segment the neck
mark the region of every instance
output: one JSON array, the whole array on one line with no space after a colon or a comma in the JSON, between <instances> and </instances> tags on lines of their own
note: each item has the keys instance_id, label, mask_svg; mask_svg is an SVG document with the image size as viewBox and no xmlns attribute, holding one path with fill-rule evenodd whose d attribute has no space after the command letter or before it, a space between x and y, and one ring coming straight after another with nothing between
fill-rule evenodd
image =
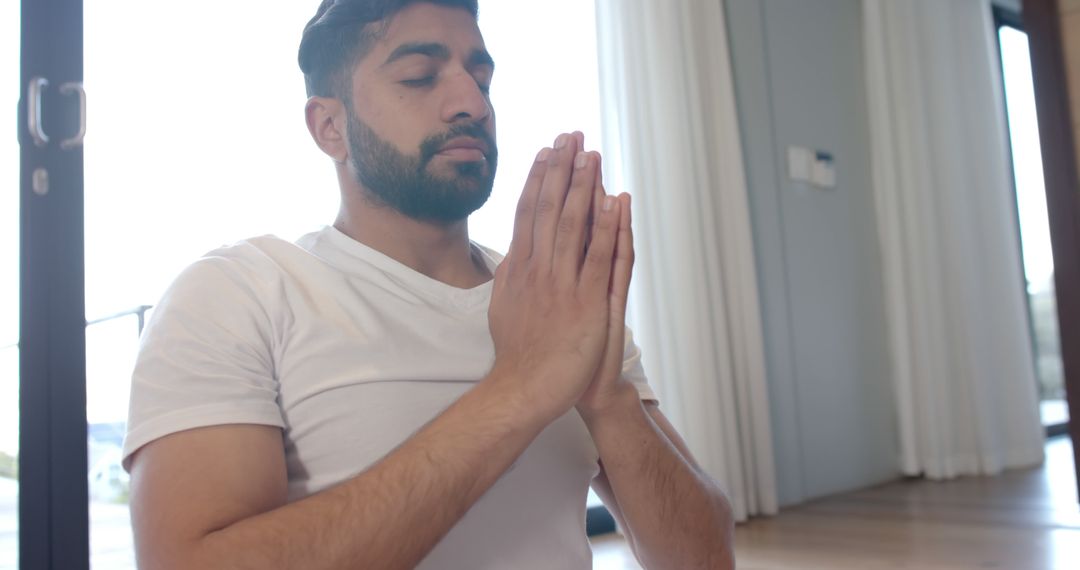
<instances>
[{"instance_id":1,"label":"neck","mask_svg":"<svg viewBox=\"0 0 1080 570\"><path fill-rule=\"evenodd\" d=\"M365 197L358 187L343 193L342 203L334 227L351 238L370 247L426 276L458 288L472 288L491 280L493 276L483 261L474 252L469 238L467 219L445 225L415 220L392 209L375 204Z\"/></svg>"}]
</instances>

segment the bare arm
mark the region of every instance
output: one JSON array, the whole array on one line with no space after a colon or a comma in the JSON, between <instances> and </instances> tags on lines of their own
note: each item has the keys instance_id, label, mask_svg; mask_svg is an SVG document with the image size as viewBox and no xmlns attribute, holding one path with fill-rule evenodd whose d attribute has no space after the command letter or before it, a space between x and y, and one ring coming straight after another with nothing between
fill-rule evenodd
<instances>
[{"instance_id":1,"label":"bare arm","mask_svg":"<svg viewBox=\"0 0 1080 570\"><path fill-rule=\"evenodd\" d=\"M496 382L487 382L475 388L382 461L352 480L303 500L285 505L285 471L280 429L262 426L224 426L179 433L146 446L134 459L132 512L141 568L413 568L461 516L485 492L542 429L548 420L520 404Z\"/></svg>"},{"instance_id":2,"label":"bare arm","mask_svg":"<svg viewBox=\"0 0 1080 570\"><path fill-rule=\"evenodd\" d=\"M650 570L669 568L734 569L732 544L733 521L727 499L714 481L697 466L682 440L654 403L641 404L635 392L628 392L619 410L590 423L589 427L601 455L602 469L592 485L619 521L637 557Z\"/></svg>"},{"instance_id":3,"label":"bare arm","mask_svg":"<svg viewBox=\"0 0 1080 570\"><path fill-rule=\"evenodd\" d=\"M734 567L732 544L733 524L727 499L713 480L698 468L681 438L654 403L643 404L635 387L621 378L624 344L625 310L634 259L629 196L622 196L621 217L610 287L608 344L600 367L592 383L577 405L599 451L602 472L594 480L593 486L620 523L638 559L647 569L676 568L728 569Z\"/></svg>"},{"instance_id":4,"label":"bare arm","mask_svg":"<svg viewBox=\"0 0 1080 570\"><path fill-rule=\"evenodd\" d=\"M181 432L146 445L132 458L132 512L141 569L284 568L328 569L341 568L414 568L546 425L570 409L588 386L606 347L607 294L619 217L619 205L612 200L597 218L591 244L584 250L585 223L596 178L597 160L594 154L578 159L576 140L570 137L534 165L521 198L510 255L497 270L489 314L496 355L493 371L462 398L376 464L339 486L286 505L286 478L280 429L260 426L226 426Z\"/></svg>"}]
</instances>

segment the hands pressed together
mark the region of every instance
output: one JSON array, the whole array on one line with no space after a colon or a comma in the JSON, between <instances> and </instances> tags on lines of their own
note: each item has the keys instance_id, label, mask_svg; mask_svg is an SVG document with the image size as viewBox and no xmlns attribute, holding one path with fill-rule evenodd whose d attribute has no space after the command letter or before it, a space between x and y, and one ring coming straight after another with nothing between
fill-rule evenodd
<instances>
[{"instance_id":1,"label":"hands pressed together","mask_svg":"<svg viewBox=\"0 0 1080 570\"><path fill-rule=\"evenodd\" d=\"M586 421L610 409L620 391L633 388L621 380L627 296L634 261L629 195L608 196L603 188L599 153L585 151L581 133L559 135L553 147L542 149L533 165L520 198L510 251L496 272L489 317L496 355L494 373L517 383L522 397L540 412L556 417L575 405Z\"/></svg>"}]
</instances>

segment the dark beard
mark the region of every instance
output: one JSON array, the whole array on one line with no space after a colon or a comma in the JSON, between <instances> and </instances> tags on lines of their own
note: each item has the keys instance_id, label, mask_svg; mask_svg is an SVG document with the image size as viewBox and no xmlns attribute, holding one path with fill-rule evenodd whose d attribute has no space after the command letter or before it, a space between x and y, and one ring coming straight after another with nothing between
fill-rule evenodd
<instances>
[{"instance_id":1,"label":"dark beard","mask_svg":"<svg viewBox=\"0 0 1080 570\"><path fill-rule=\"evenodd\" d=\"M360 183L366 190L368 197L379 205L393 209L408 217L419 221L446 224L464 220L486 202L492 192L498 156L495 142L483 127L475 123L456 125L446 133L426 138L421 144L418 157L402 153L392 144L379 137L371 128L349 111L347 122L349 149L352 163ZM448 141L462 136L475 138L486 143L490 149L486 162L461 162L455 164L456 177L444 177L431 174L428 170L431 160Z\"/></svg>"}]
</instances>

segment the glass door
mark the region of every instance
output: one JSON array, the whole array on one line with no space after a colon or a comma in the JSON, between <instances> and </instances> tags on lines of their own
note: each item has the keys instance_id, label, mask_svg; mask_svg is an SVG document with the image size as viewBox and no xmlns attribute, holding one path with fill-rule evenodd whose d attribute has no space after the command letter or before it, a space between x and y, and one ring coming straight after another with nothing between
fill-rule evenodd
<instances>
[{"instance_id":1,"label":"glass door","mask_svg":"<svg viewBox=\"0 0 1080 570\"><path fill-rule=\"evenodd\" d=\"M1041 148L1038 126L1028 38L1017 16L998 11L998 32L1010 135L1021 242L1035 353L1042 422L1050 434L1064 433L1069 417L1065 396L1064 375L1054 283L1054 262L1052 254Z\"/></svg>"},{"instance_id":2,"label":"glass door","mask_svg":"<svg viewBox=\"0 0 1080 570\"><path fill-rule=\"evenodd\" d=\"M82 0L22 0L17 21L22 22L19 37L18 108L16 128L19 144L18 311L18 565L22 570L85 569L88 563L88 534L86 516L85 328L83 294L83 161L82 145L86 102L82 88ZM13 20L4 16L4 27Z\"/></svg>"},{"instance_id":3,"label":"glass door","mask_svg":"<svg viewBox=\"0 0 1080 570\"><path fill-rule=\"evenodd\" d=\"M313 16L318 2L286 2L270 8L259 0L193 0L179 5L130 0L85 0L85 85L92 99L92 127L85 142L86 402L91 568L124 570L135 567L128 503L128 476L120 463L131 377L141 331L166 288L181 270L212 249L246 238L271 233L290 240L333 222L338 204L337 183L331 163L312 143L303 118L307 92L295 58L303 26ZM129 24L136 13L138 25Z\"/></svg>"}]
</instances>

